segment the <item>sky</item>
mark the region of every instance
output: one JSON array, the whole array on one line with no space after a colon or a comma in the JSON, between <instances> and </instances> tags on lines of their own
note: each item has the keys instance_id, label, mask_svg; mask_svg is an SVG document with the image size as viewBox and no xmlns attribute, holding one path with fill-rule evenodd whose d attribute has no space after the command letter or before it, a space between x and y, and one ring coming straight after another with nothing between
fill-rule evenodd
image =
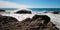
<instances>
[{"instance_id":1,"label":"sky","mask_svg":"<svg viewBox=\"0 0 60 30\"><path fill-rule=\"evenodd\" d=\"M0 0L0 9L1 7L4 8L9 8L7 7L12 8L60 8L60 0Z\"/></svg>"}]
</instances>

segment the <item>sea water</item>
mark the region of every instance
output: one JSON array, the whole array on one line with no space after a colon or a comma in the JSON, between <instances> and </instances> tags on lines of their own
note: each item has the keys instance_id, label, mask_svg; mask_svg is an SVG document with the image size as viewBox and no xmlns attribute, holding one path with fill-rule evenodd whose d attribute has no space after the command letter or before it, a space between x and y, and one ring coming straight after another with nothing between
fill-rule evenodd
<instances>
[{"instance_id":1,"label":"sea water","mask_svg":"<svg viewBox=\"0 0 60 30\"><path fill-rule=\"evenodd\" d=\"M37 13L48 12L57 11L55 12L60 12L60 8L26 8L32 10L33 13ZM10 14L11 13L12 14L14 10L19 10L19 8L0 8L1 9L6 10L6 12L4 12Z\"/></svg>"},{"instance_id":2,"label":"sea water","mask_svg":"<svg viewBox=\"0 0 60 30\"><path fill-rule=\"evenodd\" d=\"M53 11L60 12L60 8L28 8L26 9L31 9L32 11L39 12L48 12ZM18 10L20 8L0 8L1 9L9 11Z\"/></svg>"}]
</instances>

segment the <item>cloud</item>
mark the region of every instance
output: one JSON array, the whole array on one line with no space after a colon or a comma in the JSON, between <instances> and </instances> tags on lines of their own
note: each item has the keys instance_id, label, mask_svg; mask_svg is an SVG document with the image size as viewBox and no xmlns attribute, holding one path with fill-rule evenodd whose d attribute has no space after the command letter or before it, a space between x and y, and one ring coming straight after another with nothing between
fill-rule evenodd
<instances>
[{"instance_id":1,"label":"cloud","mask_svg":"<svg viewBox=\"0 0 60 30\"><path fill-rule=\"evenodd\" d=\"M0 8L27 8L29 6L27 5L19 4L11 2L5 1L0 1Z\"/></svg>"}]
</instances>

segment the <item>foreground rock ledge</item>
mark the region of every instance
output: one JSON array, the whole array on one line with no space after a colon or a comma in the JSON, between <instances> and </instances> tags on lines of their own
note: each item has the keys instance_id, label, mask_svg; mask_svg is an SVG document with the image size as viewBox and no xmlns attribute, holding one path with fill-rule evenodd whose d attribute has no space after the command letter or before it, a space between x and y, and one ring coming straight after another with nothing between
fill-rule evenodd
<instances>
[{"instance_id":1,"label":"foreground rock ledge","mask_svg":"<svg viewBox=\"0 0 60 30\"><path fill-rule=\"evenodd\" d=\"M24 20L19 22L20 21L14 22L9 22L5 24L4 24L0 22L0 30L59 30L55 25L55 23L54 25L51 21L50 23L50 18L48 16L44 15L36 15L31 18L33 19L28 18ZM1 17L3 17L2 15ZM9 20L11 20L10 18ZM5 18L5 20L6 20L6 19Z\"/></svg>"}]
</instances>

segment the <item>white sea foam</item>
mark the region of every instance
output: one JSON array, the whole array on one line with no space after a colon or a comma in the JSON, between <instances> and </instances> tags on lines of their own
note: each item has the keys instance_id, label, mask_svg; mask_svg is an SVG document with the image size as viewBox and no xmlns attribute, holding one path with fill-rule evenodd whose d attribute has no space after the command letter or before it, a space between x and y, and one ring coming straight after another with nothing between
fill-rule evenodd
<instances>
[{"instance_id":1,"label":"white sea foam","mask_svg":"<svg viewBox=\"0 0 60 30\"><path fill-rule=\"evenodd\" d=\"M54 14L49 13L45 14L47 15L51 18L51 22L53 22L56 26L57 27L60 29L60 14Z\"/></svg>"},{"instance_id":2,"label":"white sea foam","mask_svg":"<svg viewBox=\"0 0 60 30\"><path fill-rule=\"evenodd\" d=\"M1 14L4 16L10 16L15 18L19 21L21 21L27 18L31 18L35 15L33 14Z\"/></svg>"},{"instance_id":3,"label":"white sea foam","mask_svg":"<svg viewBox=\"0 0 60 30\"><path fill-rule=\"evenodd\" d=\"M35 14L38 14L38 15L48 15L51 18L51 22L53 22L56 25L56 27L58 27L60 29L60 15L59 14L52 14L52 13L37 13L37 12L35 13L34 11L33 14L14 14L14 12L16 12L16 11L10 12L10 14L6 14L6 13L2 14L3 16L11 16L11 17L15 17L18 21L21 21L27 18L32 18ZM17 10L18 11L18 10Z\"/></svg>"}]
</instances>

